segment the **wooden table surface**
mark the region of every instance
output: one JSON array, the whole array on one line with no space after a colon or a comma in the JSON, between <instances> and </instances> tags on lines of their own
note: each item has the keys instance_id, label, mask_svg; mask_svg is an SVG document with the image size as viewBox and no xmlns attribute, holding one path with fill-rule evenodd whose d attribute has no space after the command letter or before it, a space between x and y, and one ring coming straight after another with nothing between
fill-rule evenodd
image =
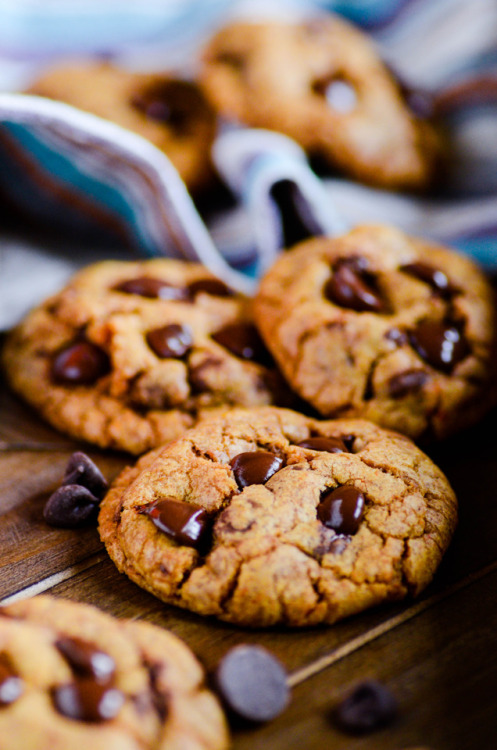
<instances>
[{"instance_id":1,"label":"wooden table surface","mask_svg":"<svg viewBox=\"0 0 497 750\"><path fill-rule=\"evenodd\" d=\"M81 448L94 458L110 480L130 459L126 455L95 450L79 445L51 429L0 384L0 569L0 599L46 593L96 605L113 615L144 619L169 628L185 640L209 670L230 647L241 642L262 644L279 657L287 669L293 690L290 707L276 720L260 728L234 731L233 750L343 750L428 748L432 750L497 750L497 415L494 411L482 424L428 451L450 478L460 502L460 524L448 553L431 586L416 600L374 609L333 626L291 631L280 629L250 631L211 620L165 605L118 573L104 551L95 529L59 530L46 526L41 513L46 498L59 484L70 453ZM374 677L387 684L400 703L399 717L392 726L362 737L347 736L334 727L331 716L334 705L350 686L367 677Z\"/></svg>"}]
</instances>

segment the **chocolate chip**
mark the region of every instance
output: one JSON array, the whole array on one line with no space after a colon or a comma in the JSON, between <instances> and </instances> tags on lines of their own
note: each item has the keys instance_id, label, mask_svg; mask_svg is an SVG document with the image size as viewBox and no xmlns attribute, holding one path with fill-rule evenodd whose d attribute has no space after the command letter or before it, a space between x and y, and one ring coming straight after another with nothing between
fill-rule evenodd
<instances>
[{"instance_id":1,"label":"chocolate chip","mask_svg":"<svg viewBox=\"0 0 497 750\"><path fill-rule=\"evenodd\" d=\"M206 278L197 280L189 284L188 289L190 295L193 299L198 293L205 293L212 296L225 297L233 296L234 292L223 282L218 279Z\"/></svg>"},{"instance_id":2,"label":"chocolate chip","mask_svg":"<svg viewBox=\"0 0 497 750\"><path fill-rule=\"evenodd\" d=\"M240 53L233 51L225 50L227 51L220 51L214 58L214 62L231 67L238 72L242 72L244 68L246 63L246 59L244 55Z\"/></svg>"},{"instance_id":3,"label":"chocolate chip","mask_svg":"<svg viewBox=\"0 0 497 750\"><path fill-rule=\"evenodd\" d=\"M190 351L193 343L193 339L191 329L187 326L176 324L169 324L169 325L149 331L146 336L147 343L157 356L161 358L181 358Z\"/></svg>"},{"instance_id":4,"label":"chocolate chip","mask_svg":"<svg viewBox=\"0 0 497 750\"><path fill-rule=\"evenodd\" d=\"M74 484L72 485L64 485L55 491L50 497L44 507L43 514L45 521L50 525L63 528L77 528L83 526L96 520L98 513L98 506L99 500L85 487Z\"/></svg>"},{"instance_id":5,"label":"chocolate chip","mask_svg":"<svg viewBox=\"0 0 497 750\"><path fill-rule=\"evenodd\" d=\"M343 78L333 75L322 78L315 82L312 87L314 92L324 97L328 105L339 114L347 114L356 109L358 102L358 98L356 90L353 84Z\"/></svg>"},{"instance_id":6,"label":"chocolate chip","mask_svg":"<svg viewBox=\"0 0 497 750\"><path fill-rule=\"evenodd\" d=\"M254 484L263 484L283 466L283 459L270 452L264 451L257 451L253 452L244 452L237 455L230 461L230 465L233 470L236 482L240 488Z\"/></svg>"},{"instance_id":7,"label":"chocolate chip","mask_svg":"<svg viewBox=\"0 0 497 750\"><path fill-rule=\"evenodd\" d=\"M202 549L209 538L212 525L212 516L202 507L192 503L187 503L167 498L155 502L149 505L137 507L137 511L150 517L156 527L179 544Z\"/></svg>"},{"instance_id":8,"label":"chocolate chip","mask_svg":"<svg viewBox=\"0 0 497 750\"><path fill-rule=\"evenodd\" d=\"M158 298L164 300L187 300L189 295L187 290L182 287L178 287L160 279L153 277L137 277L122 282L113 287L115 291L142 296L148 298Z\"/></svg>"},{"instance_id":9,"label":"chocolate chip","mask_svg":"<svg viewBox=\"0 0 497 750\"><path fill-rule=\"evenodd\" d=\"M82 452L74 452L70 458L66 468L63 485L75 484L85 487L98 499L102 499L108 488L108 483L97 466L87 455Z\"/></svg>"},{"instance_id":10,"label":"chocolate chip","mask_svg":"<svg viewBox=\"0 0 497 750\"><path fill-rule=\"evenodd\" d=\"M355 687L349 695L345 697L335 710L334 715L337 724L344 730L353 734L358 734L370 732L380 728L392 722L396 717L398 710L397 701L388 689L377 680L366 680Z\"/></svg>"},{"instance_id":11,"label":"chocolate chip","mask_svg":"<svg viewBox=\"0 0 497 750\"><path fill-rule=\"evenodd\" d=\"M5 706L11 704L20 697L24 690L24 684L21 678L18 676L8 658L5 654L0 654L0 706Z\"/></svg>"},{"instance_id":12,"label":"chocolate chip","mask_svg":"<svg viewBox=\"0 0 497 750\"><path fill-rule=\"evenodd\" d=\"M469 346L459 328L452 324L441 321L426 319L419 322L415 328L409 332L410 343L423 359L437 369L450 373L454 367L469 354Z\"/></svg>"},{"instance_id":13,"label":"chocolate chip","mask_svg":"<svg viewBox=\"0 0 497 750\"><path fill-rule=\"evenodd\" d=\"M89 341L78 341L70 344L59 351L52 360L51 375L54 382L63 385L90 385L109 372L110 368L109 358L104 351Z\"/></svg>"},{"instance_id":14,"label":"chocolate chip","mask_svg":"<svg viewBox=\"0 0 497 750\"><path fill-rule=\"evenodd\" d=\"M319 504L317 512L319 520L327 527L333 529L339 534L352 535L357 532L364 511L365 499L364 494L354 487L349 485L345 485L324 493Z\"/></svg>"},{"instance_id":15,"label":"chocolate chip","mask_svg":"<svg viewBox=\"0 0 497 750\"><path fill-rule=\"evenodd\" d=\"M252 360L264 365L269 366L273 363L271 356L264 345L256 329L253 325L244 323L234 323L226 326L212 335L212 338L219 344L241 359Z\"/></svg>"},{"instance_id":16,"label":"chocolate chip","mask_svg":"<svg viewBox=\"0 0 497 750\"><path fill-rule=\"evenodd\" d=\"M409 394L417 391L426 383L429 378L428 373L422 370L408 370L391 377L388 383L389 392L392 398L401 398Z\"/></svg>"},{"instance_id":17,"label":"chocolate chip","mask_svg":"<svg viewBox=\"0 0 497 750\"><path fill-rule=\"evenodd\" d=\"M333 453L349 452L343 440L337 437L312 437L297 443L298 447L305 448L316 451L323 451Z\"/></svg>"},{"instance_id":18,"label":"chocolate chip","mask_svg":"<svg viewBox=\"0 0 497 750\"><path fill-rule=\"evenodd\" d=\"M165 80L157 82L137 93L131 98L131 105L149 118L165 124L171 128L178 137L192 132L195 121L202 119L209 109L205 99L197 87L188 81L172 80Z\"/></svg>"},{"instance_id":19,"label":"chocolate chip","mask_svg":"<svg viewBox=\"0 0 497 750\"><path fill-rule=\"evenodd\" d=\"M325 284L324 293L327 299L340 306L352 309L358 312L385 312L385 304L373 286L374 282L374 276L366 272L364 262L359 258L343 259L336 264L331 277Z\"/></svg>"},{"instance_id":20,"label":"chocolate chip","mask_svg":"<svg viewBox=\"0 0 497 750\"><path fill-rule=\"evenodd\" d=\"M57 711L70 719L88 722L99 722L109 720L116 716L124 703L124 696L121 691L107 684L102 684L91 678L82 678L72 683L56 686L52 692L53 703Z\"/></svg>"},{"instance_id":21,"label":"chocolate chip","mask_svg":"<svg viewBox=\"0 0 497 750\"><path fill-rule=\"evenodd\" d=\"M437 292L443 295L446 295L453 291L447 275L442 271L428 264L420 262L403 265L400 268L401 271L422 281L428 284Z\"/></svg>"},{"instance_id":22,"label":"chocolate chip","mask_svg":"<svg viewBox=\"0 0 497 750\"><path fill-rule=\"evenodd\" d=\"M83 676L92 677L97 681L103 683L109 683L113 678L115 671L115 663L111 656L95 647L82 639L70 637L62 637L56 641L55 646L68 662L75 672Z\"/></svg>"},{"instance_id":23,"label":"chocolate chip","mask_svg":"<svg viewBox=\"0 0 497 750\"><path fill-rule=\"evenodd\" d=\"M215 684L226 706L239 717L251 722L262 722L271 720L280 714L289 702L289 690L283 665L270 653L260 646L240 645L230 650L219 663L215 675Z\"/></svg>"}]
</instances>

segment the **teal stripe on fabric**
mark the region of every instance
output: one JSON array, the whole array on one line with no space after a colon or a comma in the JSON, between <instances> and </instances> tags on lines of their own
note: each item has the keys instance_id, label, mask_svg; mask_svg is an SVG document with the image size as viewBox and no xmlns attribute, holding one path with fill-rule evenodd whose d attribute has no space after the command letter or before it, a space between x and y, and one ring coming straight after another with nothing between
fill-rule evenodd
<instances>
[{"instance_id":1,"label":"teal stripe on fabric","mask_svg":"<svg viewBox=\"0 0 497 750\"><path fill-rule=\"evenodd\" d=\"M5 123L1 124L16 141L41 167L51 178L63 183L69 188L75 189L85 197L89 197L123 223L134 244L141 246L148 255L155 255L160 254L160 250L154 246L153 240L142 226L132 204L126 200L125 195L117 188L96 178L82 172L66 157L50 148L47 144L43 142L25 126L14 123Z\"/></svg>"}]
</instances>

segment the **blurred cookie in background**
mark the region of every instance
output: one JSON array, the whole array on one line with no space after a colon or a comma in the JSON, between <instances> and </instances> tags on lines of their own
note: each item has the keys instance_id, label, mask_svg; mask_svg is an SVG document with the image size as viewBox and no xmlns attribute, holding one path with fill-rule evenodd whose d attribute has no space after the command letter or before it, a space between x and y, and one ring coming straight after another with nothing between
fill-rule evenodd
<instances>
[{"instance_id":1,"label":"blurred cookie in background","mask_svg":"<svg viewBox=\"0 0 497 750\"><path fill-rule=\"evenodd\" d=\"M251 126L277 130L295 139L308 153L349 176L372 185L393 189L419 190L426 189L437 180L444 153L443 139L427 115L426 106L420 109L415 106L416 101L381 60L373 45L364 34L345 21L329 15L298 24L277 22L257 23L234 23L220 30L206 46L201 80L206 96L222 115Z\"/></svg>"},{"instance_id":2,"label":"blurred cookie in background","mask_svg":"<svg viewBox=\"0 0 497 750\"><path fill-rule=\"evenodd\" d=\"M167 155L190 190L195 192L206 186L212 176L210 152L216 129L216 120L214 112L195 83L166 74L133 73L105 64L82 64L62 66L49 70L30 86L26 93L34 94L63 102L111 121L144 137Z\"/></svg>"}]
</instances>

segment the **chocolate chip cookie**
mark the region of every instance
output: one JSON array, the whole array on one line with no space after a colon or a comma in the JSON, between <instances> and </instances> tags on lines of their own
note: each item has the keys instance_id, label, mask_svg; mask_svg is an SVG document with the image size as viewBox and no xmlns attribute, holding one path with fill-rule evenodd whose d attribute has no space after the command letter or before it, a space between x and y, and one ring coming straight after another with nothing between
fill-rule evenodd
<instances>
[{"instance_id":1,"label":"chocolate chip cookie","mask_svg":"<svg viewBox=\"0 0 497 750\"><path fill-rule=\"evenodd\" d=\"M184 643L167 631L143 622L117 620L89 606L44 596L0 607L0 730L2 750L74 750L78 748L97 750L170 750L187 747L197 750L222 750L228 746L227 731L223 714L215 697L205 688L203 670Z\"/></svg>"},{"instance_id":2,"label":"chocolate chip cookie","mask_svg":"<svg viewBox=\"0 0 497 750\"><path fill-rule=\"evenodd\" d=\"M291 386L324 417L361 416L416 438L443 437L477 420L495 401L496 324L493 291L483 275L470 260L433 243L411 237L386 226L362 226L339 238L323 238L307 241L281 256L263 279L255 302L255 315L261 332Z\"/></svg>"},{"instance_id":3,"label":"chocolate chip cookie","mask_svg":"<svg viewBox=\"0 0 497 750\"><path fill-rule=\"evenodd\" d=\"M29 88L29 93L61 101L108 120L137 133L150 141L167 155L189 188L195 191L205 186L212 176L210 149L214 138L216 125L214 112L195 83L165 74L151 74L133 73L106 64L82 65L59 67L48 71Z\"/></svg>"},{"instance_id":4,"label":"chocolate chip cookie","mask_svg":"<svg viewBox=\"0 0 497 750\"><path fill-rule=\"evenodd\" d=\"M119 570L164 601L244 626L299 626L330 623L384 601L418 593L429 583L449 542L456 523L456 499L443 473L407 438L363 420L318 421L287 409L264 407L253 409L237 409L205 420L175 442L141 458L135 467L122 471L101 504L99 523L101 537Z\"/></svg>"},{"instance_id":5,"label":"chocolate chip cookie","mask_svg":"<svg viewBox=\"0 0 497 750\"><path fill-rule=\"evenodd\" d=\"M217 32L205 51L202 83L208 98L223 115L253 126L277 130L293 138L312 156L317 156L329 165L358 180L388 188L422 189L432 183L443 160L443 139L435 126L415 104L420 99L407 95L406 89L382 62L370 41L350 24L330 15L299 24L277 22L257 23L234 23Z\"/></svg>"},{"instance_id":6,"label":"chocolate chip cookie","mask_svg":"<svg viewBox=\"0 0 497 750\"><path fill-rule=\"evenodd\" d=\"M55 427L73 436L102 446L140 453L176 437L193 424L202 410L235 405L251 406L271 403L279 382L272 360L252 324L249 300L234 294L201 265L167 259L157 259L135 263L108 261L90 266L77 274L62 291L31 312L7 340L3 354L7 376L14 389L39 411Z\"/></svg>"}]
</instances>

